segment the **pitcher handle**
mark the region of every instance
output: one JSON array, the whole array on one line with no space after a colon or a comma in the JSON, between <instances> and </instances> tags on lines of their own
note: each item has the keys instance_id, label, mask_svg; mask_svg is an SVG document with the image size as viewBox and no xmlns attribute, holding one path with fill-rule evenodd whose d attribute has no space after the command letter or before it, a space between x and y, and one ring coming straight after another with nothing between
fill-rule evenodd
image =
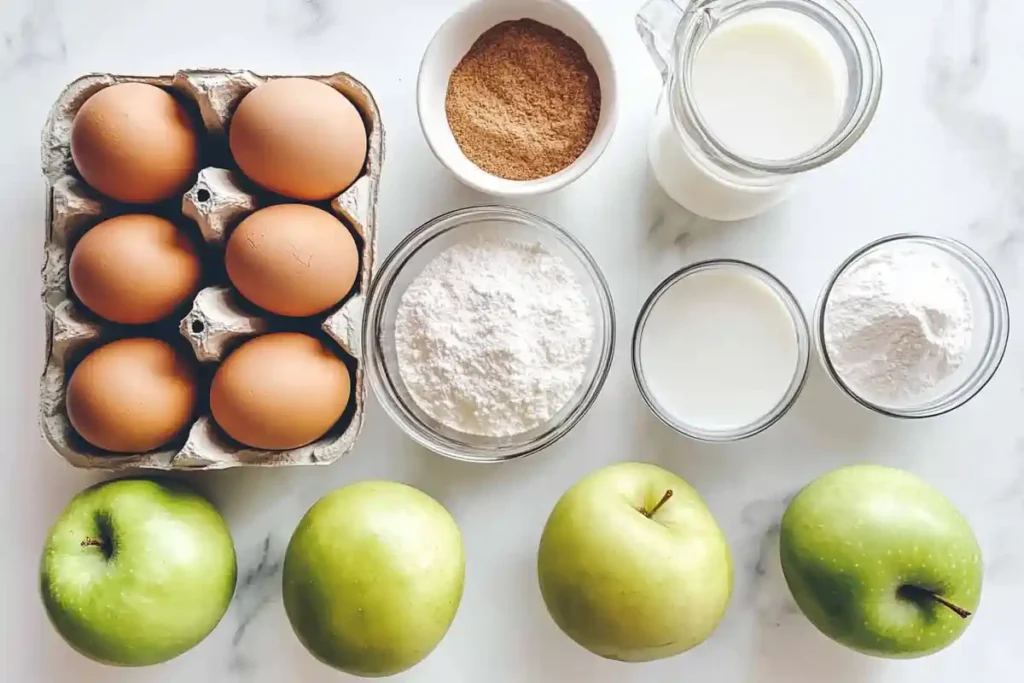
<instances>
[{"instance_id":1,"label":"pitcher handle","mask_svg":"<svg viewBox=\"0 0 1024 683\"><path fill-rule=\"evenodd\" d=\"M671 73L672 56L676 31L684 15L684 7L690 4L690 0L648 0L640 9L636 16L636 28L652 60L662 75L663 81L667 81Z\"/></svg>"}]
</instances>

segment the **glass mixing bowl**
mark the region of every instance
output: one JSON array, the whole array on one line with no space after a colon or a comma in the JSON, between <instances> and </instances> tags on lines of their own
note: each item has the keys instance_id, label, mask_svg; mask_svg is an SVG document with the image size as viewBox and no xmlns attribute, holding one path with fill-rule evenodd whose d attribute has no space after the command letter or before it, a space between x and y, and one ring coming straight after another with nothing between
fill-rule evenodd
<instances>
[{"instance_id":1,"label":"glass mixing bowl","mask_svg":"<svg viewBox=\"0 0 1024 683\"><path fill-rule=\"evenodd\" d=\"M857 250L842 263L829 279L816 305L814 339L819 357L827 373L841 390L863 406L885 415L900 418L924 418L944 414L961 406L979 393L995 374L1006 351L1009 332L1009 312L1005 293L995 273L983 258L969 247L951 238L906 234L898 234L879 239ZM946 260L960 276L969 294L974 318L971 348L961 366L937 386L914 401L905 403L884 403L861 394L844 380L833 364L825 340L825 311L833 288L838 280L865 257L876 250L890 247L897 244L911 244L923 249L934 250L937 256Z\"/></svg>"},{"instance_id":2,"label":"glass mixing bowl","mask_svg":"<svg viewBox=\"0 0 1024 683\"><path fill-rule=\"evenodd\" d=\"M369 381L377 397L390 417L416 442L439 454L458 460L477 462L499 462L530 455L554 443L570 431L592 406L605 382L613 356L615 337L615 319L610 290L595 261L582 245L561 227L526 211L508 206L481 206L461 209L440 216L419 227L406 237L385 260L368 293L363 323L363 350ZM486 437L455 431L433 419L420 408L404 384L399 368L395 346L395 320L401 297L411 283L432 260L449 247L487 232L495 232L507 238L540 242L574 271L589 304L595 330L591 352L584 377L574 396L546 423L526 432L508 437Z\"/></svg>"}]
</instances>

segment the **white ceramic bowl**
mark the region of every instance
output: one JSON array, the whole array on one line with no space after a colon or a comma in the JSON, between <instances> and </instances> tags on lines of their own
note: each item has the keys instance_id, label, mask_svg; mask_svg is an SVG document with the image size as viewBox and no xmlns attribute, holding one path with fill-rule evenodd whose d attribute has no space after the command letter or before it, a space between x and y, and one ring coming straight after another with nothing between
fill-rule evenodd
<instances>
[{"instance_id":1,"label":"white ceramic bowl","mask_svg":"<svg viewBox=\"0 0 1024 683\"><path fill-rule=\"evenodd\" d=\"M419 120L428 144L440 162L465 184L481 192L504 197L517 197L542 194L561 188L577 179L591 167L602 154L612 135L617 117L617 89L615 72L609 50L603 38L580 11L564 0L477 0L450 17L436 33L422 58L417 87L417 103ZM590 144L571 165L552 175L529 181L507 180L488 173L471 162L461 151L448 125L445 110L445 100L450 74L480 35L501 21L529 18L558 29L579 43L584 50L600 81L602 102L598 124Z\"/></svg>"}]
</instances>

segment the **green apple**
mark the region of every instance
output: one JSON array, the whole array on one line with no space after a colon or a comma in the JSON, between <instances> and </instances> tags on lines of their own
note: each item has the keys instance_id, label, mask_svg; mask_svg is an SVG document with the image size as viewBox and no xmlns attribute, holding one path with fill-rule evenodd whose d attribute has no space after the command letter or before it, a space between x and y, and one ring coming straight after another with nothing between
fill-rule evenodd
<instances>
[{"instance_id":1,"label":"green apple","mask_svg":"<svg viewBox=\"0 0 1024 683\"><path fill-rule=\"evenodd\" d=\"M724 615L731 596L733 580L732 562L727 542L699 494L681 478L652 464L622 463L599 470L574 485L559 499L544 528L538 552L538 574L541 593L554 622L579 645L604 658L637 662L670 657L695 647L710 636Z\"/></svg>"},{"instance_id":2,"label":"green apple","mask_svg":"<svg viewBox=\"0 0 1024 683\"><path fill-rule=\"evenodd\" d=\"M205 499L183 484L168 480L122 479L98 484L75 495L51 530L41 560L41 591L43 602L56 631L78 652L102 663L124 666L142 666L160 663L182 654L202 641L222 618L233 596L238 569L230 531L216 509Z\"/></svg>"},{"instance_id":3,"label":"green apple","mask_svg":"<svg viewBox=\"0 0 1024 683\"><path fill-rule=\"evenodd\" d=\"M441 641L455 617L464 589L465 559L461 536L455 521L443 506L419 490L399 483L374 481L349 485L322 497L302 518L288 545L283 572L283 596L287 615L300 641L319 661L345 672L366 677L387 676L406 670L423 660Z\"/></svg>"},{"instance_id":4,"label":"green apple","mask_svg":"<svg viewBox=\"0 0 1024 683\"><path fill-rule=\"evenodd\" d=\"M781 563L785 578L800 609L822 633L850 648L870 655L909 658L931 654L951 644L963 633L980 601L983 571L980 547L969 525L946 497L912 474L888 467L861 465L836 470L811 483L796 496L784 514L781 527Z\"/></svg>"}]
</instances>

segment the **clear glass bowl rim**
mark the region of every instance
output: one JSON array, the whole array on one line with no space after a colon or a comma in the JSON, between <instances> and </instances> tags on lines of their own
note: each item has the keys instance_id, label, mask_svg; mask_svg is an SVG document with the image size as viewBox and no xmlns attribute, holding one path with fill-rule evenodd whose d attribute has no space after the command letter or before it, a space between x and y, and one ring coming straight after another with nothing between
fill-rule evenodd
<instances>
[{"instance_id":1,"label":"clear glass bowl rim","mask_svg":"<svg viewBox=\"0 0 1024 683\"><path fill-rule=\"evenodd\" d=\"M594 258L578 239L552 221L518 207L496 204L484 204L455 209L431 219L410 232L384 259L368 290L363 314L362 349L365 357L364 364L372 390L387 414L407 435L420 445L442 456L461 461L479 463L499 463L532 455L557 442L572 430L590 409L601 392L611 369L616 339L616 321L612 296L608 283ZM603 335L594 340L600 354L586 390L561 420L530 441L478 451L449 439L406 414L411 412L403 399L391 390L383 376L386 372L376 330L380 327L388 292L406 264L425 246L441 234L469 223L486 220L512 220L550 233L573 253L590 276L592 288L596 292L603 321Z\"/></svg>"},{"instance_id":2,"label":"clear glass bowl rim","mask_svg":"<svg viewBox=\"0 0 1024 683\"><path fill-rule=\"evenodd\" d=\"M631 349L631 359L633 375L641 396L653 414L662 422L677 432L694 440L709 443L722 443L738 441L754 436L768 429L785 416L796 402L803 390L808 376L810 364L810 333L806 317L796 298L788 287L768 270L744 260L725 258L716 258L696 262L676 270L659 283L645 301L641 308L634 325ZM751 271L778 295L788 311L796 329L798 358L791 383L781 401L763 416L747 425L733 430L709 431L675 420L662 409L652 395L641 367L640 350L644 329L653 306L669 288L684 278L700 271L719 266Z\"/></svg>"},{"instance_id":3,"label":"clear glass bowl rim","mask_svg":"<svg viewBox=\"0 0 1024 683\"><path fill-rule=\"evenodd\" d=\"M950 237L912 233L896 233L872 241L856 250L841 262L826 282L816 303L814 337L817 354L828 376L841 391L862 406L888 417L913 420L930 418L946 414L968 403L984 389L995 375L1001 364L1008 346L1010 323L1009 307L1004 288L995 272L984 258L965 243ZM862 397L842 380L830 359L825 341L824 322L826 303L839 277L855 262L871 250L886 244L908 240L941 244L944 251L954 253L971 269L977 272L995 294L995 299L988 302L993 312L993 335L986 353L987 363L979 366L972 377L981 369L983 377L972 388L954 400L941 401L932 409L920 412L910 409L905 411L889 406L882 406ZM1000 329L996 331L996 322L1002 323Z\"/></svg>"}]
</instances>

